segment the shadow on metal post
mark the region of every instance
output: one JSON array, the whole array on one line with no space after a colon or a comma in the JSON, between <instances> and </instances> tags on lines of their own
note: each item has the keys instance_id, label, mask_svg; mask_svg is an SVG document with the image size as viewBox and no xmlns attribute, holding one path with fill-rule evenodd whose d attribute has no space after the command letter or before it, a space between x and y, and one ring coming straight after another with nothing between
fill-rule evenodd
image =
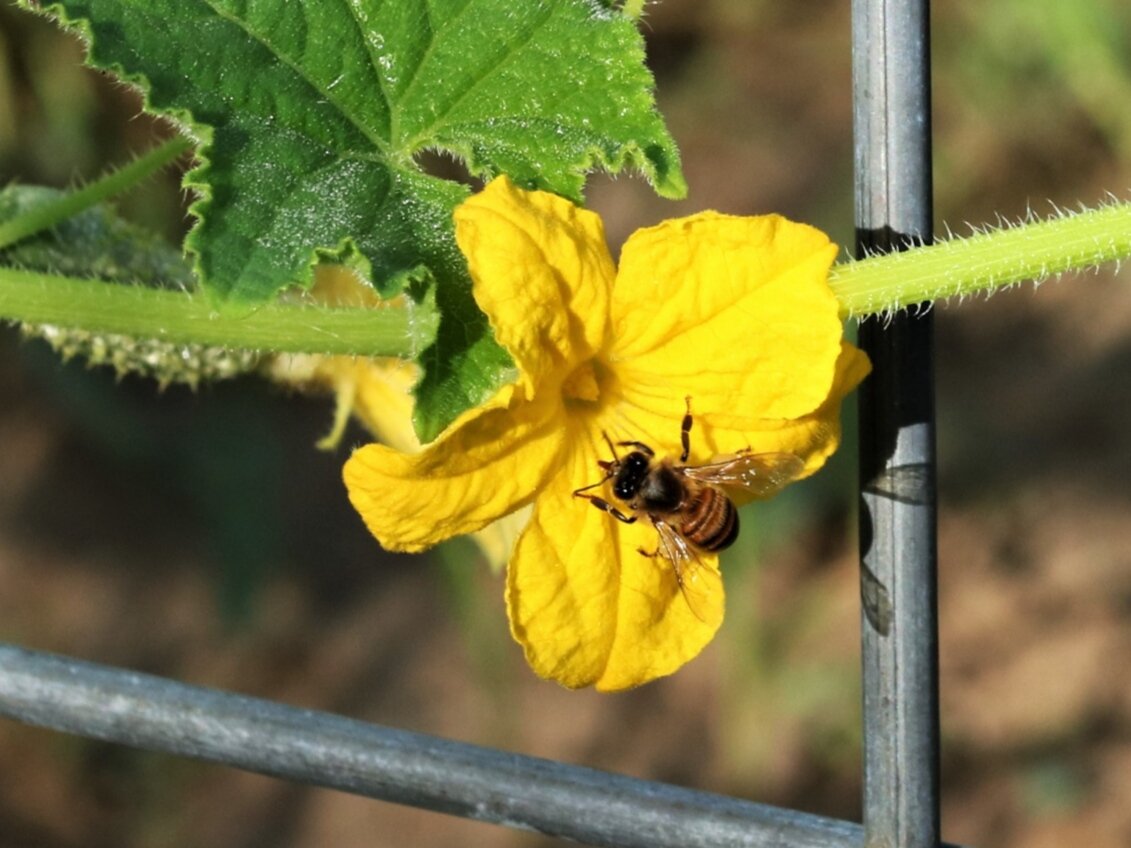
<instances>
[{"instance_id":1,"label":"shadow on metal post","mask_svg":"<svg viewBox=\"0 0 1131 848\"><path fill-rule=\"evenodd\" d=\"M872 359L874 372L860 388L860 528L864 718L864 845L874 848L934 848L940 839L936 509L932 315L925 311L866 321L860 328L859 343ZM892 3L881 0L854 0L852 10L857 256L902 249L931 240L932 229L929 3L925 0Z\"/></svg>"}]
</instances>

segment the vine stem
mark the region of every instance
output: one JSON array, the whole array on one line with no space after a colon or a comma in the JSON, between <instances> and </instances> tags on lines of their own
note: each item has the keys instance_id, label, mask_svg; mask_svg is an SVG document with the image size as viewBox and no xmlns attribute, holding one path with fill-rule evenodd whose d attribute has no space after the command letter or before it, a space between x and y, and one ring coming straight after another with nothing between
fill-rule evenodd
<instances>
[{"instance_id":1,"label":"vine stem","mask_svg":"<svg viewBox=\"0 0 1131 848\"><path fill-rule=\"evenodd\" d=\"M388 356L414 359L434 340L439 316L431 302L393 301L387 309L335 308L280 302L269 303L251 311L217 310L201 296L183 292L73 278L0 267L0 317L27 323L76 327L93 333L116 334L179 343L258 351Z\"/></svg>"},{"instance_id":2,"label":"vine stem","mask_svg":"<svg viewBox=\"0 0 1131 848\"><path fill-rule=\"evenodd\" d=\"M918 304L990 291L1030 280L1039 282L1067 271L1093 269L1102 263L1118 262L1131 255L1131 203L1115 203L1090 210L1060 213L1052 219L1015 224L978 232L968 237L947 239L931 245L835 265L830 273L829 283L840 303L844 318L884 314Z\"/></svg>"},{"instance_id":3,"label":"vine stem","mask_svg":"<svg viewBox=\"0 0 1131 848\"><path fill-rule=\"evenodd\" d=\"M414 358L434 339L439 318L432 303L396 302L383 309L329 308L281 302L264 305L250 312L214 308L202 295L116 284L0 267L0 320L54 324L90 331L238 349ZM1011 225L906 251L838 264L831 269L829 281L845 317L881 315L917 304L987 292L1029 280L1040 281L1067 271L1088 269L1131 256L1131 203L1115 203L1090 210L1060 214L1052 219ZM121 182L127 183L186 148L177 141L126 167L136 170ZM76 193L85 195L81 205L69 198L46 206L58 214L62 203L69 203L65 215L109 191L105 179ZM125 169L105 178L118 179Z\"/></svg>"},{"instance_id":4,"label":"vine stem","mask_svg":"<svg viewBox=\"0 0 1131 848\"><path fill-rule=\"evenodd\" d=\"M82 188L65 194L0 224L0 250L29 236L46 229L99 203L107 200L131 188L193 147L193 142L178 135L130 163L110 173Z\"/></svg>"}]
</instances>

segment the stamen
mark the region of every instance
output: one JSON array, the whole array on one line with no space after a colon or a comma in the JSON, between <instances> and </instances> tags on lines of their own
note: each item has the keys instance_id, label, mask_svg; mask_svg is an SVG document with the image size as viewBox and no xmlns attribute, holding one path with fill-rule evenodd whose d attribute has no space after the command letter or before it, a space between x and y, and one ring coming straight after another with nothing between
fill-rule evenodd
<instances>
[{"instance_id":1,"label":"stamen","mask_svg":"<svg viewBox=\"0 0 1131 848\"><path fill-rule=\"evenodd\" d=\"M567 400L577 400L591 402L597 402L600 398L600 388L597 376L591 361L587 361L574 370L565 380L562 386L562 395Z\"/></svg>"}]
</instances>

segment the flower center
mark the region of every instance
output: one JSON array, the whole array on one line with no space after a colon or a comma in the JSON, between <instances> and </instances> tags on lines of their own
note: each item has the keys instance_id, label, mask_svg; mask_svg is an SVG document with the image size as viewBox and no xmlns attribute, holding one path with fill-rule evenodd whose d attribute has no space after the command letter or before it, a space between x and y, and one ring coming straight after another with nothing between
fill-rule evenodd
<instances>
[{"instance_id":1,"label":"flower center","mask_svg":"<svg viewBox=\"0 0 1131 848\"><path fill-rule=\"evenodd\" d=\"M594 403L600 399L601 393L600 382L596 360L588 360L576 368L566 379L562 385L562 396L567 401L580 401Z\"/></svg>"}]
</instances>

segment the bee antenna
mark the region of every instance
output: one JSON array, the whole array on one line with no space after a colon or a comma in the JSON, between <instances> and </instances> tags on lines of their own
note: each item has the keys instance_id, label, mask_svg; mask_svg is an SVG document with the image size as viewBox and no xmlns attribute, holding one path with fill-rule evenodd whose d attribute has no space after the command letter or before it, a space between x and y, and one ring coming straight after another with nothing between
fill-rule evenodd
<instances>
[{"instance_id":1,"label":"bee antenna","mask_svg":"<svg viewBox=\"0 0 1131 848\"><path fill-rule=\"evenodd\" d=\"M615 446L606 432L602 431L602 435L615 461L620 461ZM606 470L610 468L610 463L604 462L599 462L599 465Z\"/></svg>"}]
</instances>

